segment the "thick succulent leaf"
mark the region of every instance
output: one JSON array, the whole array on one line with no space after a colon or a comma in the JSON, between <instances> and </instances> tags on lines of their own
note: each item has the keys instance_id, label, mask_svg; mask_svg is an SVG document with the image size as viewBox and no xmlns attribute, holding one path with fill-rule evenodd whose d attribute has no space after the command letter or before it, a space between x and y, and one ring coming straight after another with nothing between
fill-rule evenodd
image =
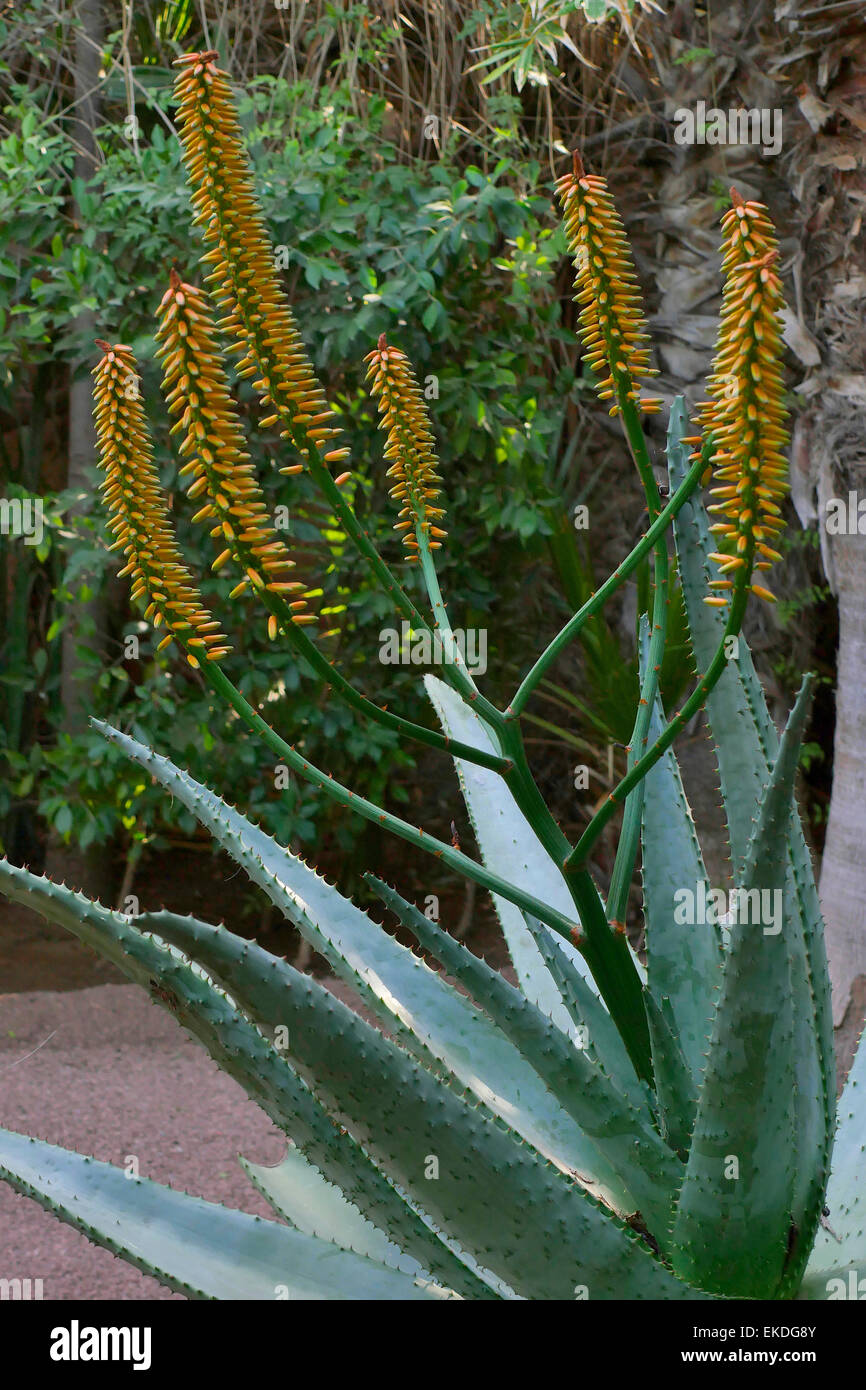
<instances>
[{"instance_id":1,"label":"thick succulent leaf","mask_svg":"<svg viewBox=\"0 0 866 1390\"><path fill-rule=\"evenodd\" d=\"M514 1046L467 1000L314 871L200 783L140 743L95 719L94 725L182 801L341 976L360 991L362 997L426 1064L435 1058L444 1074L456 1077L538 1149L565 1170L586 1173L596 1182L595 1191L619 1211L628 1210L623 1188L610 1168L592 1169L597 1153L553 1098Z\"/></svg>"},{"instance_id":2,"label":"thick succulent leaf","mask_svg":"<svg viewBox=\"0 0 866 1390\"><path fill-rule=\"evenodd\" d=\"M366 1220L338 1188L326 1181L298 1148L291 1145L285 1158L274 1167L256 1165L241 1157L240 1163L253 1184L278 1214L300 1230L323 1239L328 1239L345 1248L424 1280L429 1278L422 1266L403 1251L372 1223ZM466 1252L454 1245L455 1252L500 1297L512 1300L516 1297L510 1287L486 1270L481 1270Z\"/></svg>"},{"instance_id":3,"label":"thick succulent leaf","mask_svg":"<svg viewBox=\"0 0 866 1390\"><path fill-rule=\"evenodd\" d=\"M818 1231L798 1297L812 1299L863 1299L866 1295L866 1035L864 1031L839 1103L839 1121L834 1142L830 1177L825 1200L828 1215Z\"/></svg>"},{"instance_id":4,"label":"thick succulent leaf","mask_svg":"<svg viewBox=\"0 0 866 1390\"><path fill-rule=\"evenodd\" d=\"M168 914L153 914L166 938L191 953L275 1039L280 1028L290 1061L332 1113L392 1179L477 1261L526 1298L571 1298L577 1286L586 1287L593 1298L690 1298L699 1296L677 1281L612 1213L493 1118L481 1104L456 1094L314 981L245 941L238 956L227 931ZM525 1220L527 1206L534 1212L531 1224Z\"/></svg>"},{"instance_id":5,"label":"thick succulent leaf","mask_svg":"<svg viewBox=\"0 0 866 1390\"><path fill-rule=\"evenodd\" d=\"M801 1253L789 1268L793 1291L802 1272L802 1253L810 1248L820 1215L822 1192L827 1179L835 1114L835 1060L830 988L822 918L812 863L798 814L793 814L788 834L784 913L790 939L797 1084L795 1099L800 1150L792 1204L793 1218L801 1234ZM707 714L716 742L716 754L734 864L739 866L748 844L761 793L778 753L779 739L745 640L741 636L737 656L728 661L726 670L707 701ZM697 668L705 671L720 640L724 621L719 612L703 603L712 567L708 557L713 548L704 504L697 495L680 510L674 526L679 568ZM668 453L671 489L675 489L685 476L690 448L680 442L690 431L683 402L677 401L672 409Z\"/></svg>"},{"instance_id":6,"label":"thick succulent leaf","mask_svg":"<svg viewBox=\"0 0 866 1390\"><path fill-rule=\"evenodd\" d=\"M293 1144L280 1163L274 1166L257 1165L242 1157L240 1162L249 1179L279 1215L302 1233L325 1240L416 1277L426 1277L417 1261L406 1255L376 1226L365 1218L337 1187L327 1181Z\"/></svg>"},{"instance_id":7,"label":"thick succulent leaf","mask_svg":"<svg viewBox=\"0 0 866 1390\"><path fill-rule=\"evenodd\" d=\"M147 988L206 1049L221 1068L234 1078L279 1127L292 1137L328 1179L337 1184L363 1212L447 1285L470 1297L487 1297L486 1284L467 1268L457 1252L440 1239L417 1209L408 1204L352 1137L338 1128L299 1076L202 970L179 960L177 949L141 933L128 917L113 912L72 891L0 860L0 887L10 897L71 931L75 936L117 965L130 980Z\"/></svg>"},{"instance_id":8,"label":"thick succulent leaf","mask_svg":"<svg viewBox=\"0 0 866 1390\"><path fill-rule=\"evenodd\" d=\"M564 878L498 774L455 757L455 764L466 807L484 864L508 882L513 882L576 921L578 915ZM518 907L497 895L492 896L522 991L564 1031L573 1034L573 1027L555 985ZM481 720L449 686L429 673L423 680L445 735L488 752L497 752ZM563 939L562 948L570 956L575 969L586 979L588 987L597 993L597 987L581 954Z\"/></svg>"},{"instance_id":9,"label":"thick succulent leaf","mask_svg":"<svg viewBox=\"0 0 866 1390\"><path fill-rule=\"evenodd\" d=\"M565 1008L575 1026L577 1042L583 1042L588 1055L607 1075L615 1079L632 1104L649 1114L649 1088L636 1075L633 1064L615 1024L598 996L588 986L585 979L574 967L571 955L560 949L560 939L535 918L526 915L526 924L554 980Z\"/></svg>"},{"instance_id":10,"label":"thick succulent leaf","mask_svg":"<svg viewBox=\"0 0 866 1390\"><path fill-rule=\"evenodd\" d=\"M665 1145L653 1126L629 1101L610 1078L533 1004L498 973L384 883L368 873L367 880L404 925L472 995L511 1038L566 1109L597 1146L604 1157L613 1164L634 1197L634 1205L651 1232L666 1236L670 1220L672 1198L682 1178L682 1165Z\"/></svg>"},{"instance_id":11,"label":"thick succulent leaf","mask_svg":"<svg viewBox=\"0 0 866 1390\"><path fill-rule=\"evenodd\" d=\"M791 1260L796 1258L800 1237L792 1218L794 1168L801 1155L795 1109L794 1030L790 938L797 929L783 920L776 926L775 909L783 899L787 838L801 738L809 706L809 684L805 681L791 714L746 856L741 889L760 893L760 911L753 901L744 916L753 920L732 922L721 993L674 1230L674 1266L682 1276L718 1293L764 1299L778 1294Z\"/></svg>"},{"instance_id":12,"label":"thick succulent leaf","mask_svg":"<svg viewBox=\"0 0 866 1390\"><path fill-rule=\"evenodd\" d=\"M212 1203L143 1178L133 1178L123 1169L17 1133L0 1129L0 1178L100 1245L171 1288L198 1299L396 1300L450 1297L447 1290L291 1228Z\"/></svg>"},{"instance_id":13,"label":"thick succulent leaf","mask_svg":"<svg viewBox=\"0 0 866 1390\"><path fill-rule=\"evenodd\" d=\"M239 1161L250 1180L278 1214L302 1231L326 1239L423 1280L430 1280L421 1265L388 1239L382 1231L366 1220L335 1186L327 1182L297 1147L291 1146L283 1160L274 1167L256 1165L241 1157ZM452 1247L462 1260L479 1275L494 1293L505 1299L516 1299L513 1290L489 1271L483 1270L455 1243Z\"/></svg>"},{"instance_id":14,"label":"thick succulent leaf","mask_svg":"<svg viewBox=\"0 0 866 1390\"><path fill-rule=\"evenodd\" d=\"M684 1158L687 1157L697 1107L697 1087L683 1055L670 1002L664 997L659 1005L650 991L645 991L645 1003L650 1036L659 1121L661 1132L669 1146Z\"/></svg>"},{"instance_id":15,"label":"thick succulent leaf","mask_svg":"<svg viewBox=\"0 0 866 1390\"><path fill-rule=\"evenodd\" d=\"M694 904L710 891L701 852L674 751L670 748L646 776L642 831L642 869L647 959L647 986L659 1008L663 998L669 999L681 1048L696 1086L703 1071L721 975L721 945L717 926L684 921L682 892L691 894ZM656 694L649 730L650 745L660 736L665 723L660 698Z\"/></svg>"}]
</instances>

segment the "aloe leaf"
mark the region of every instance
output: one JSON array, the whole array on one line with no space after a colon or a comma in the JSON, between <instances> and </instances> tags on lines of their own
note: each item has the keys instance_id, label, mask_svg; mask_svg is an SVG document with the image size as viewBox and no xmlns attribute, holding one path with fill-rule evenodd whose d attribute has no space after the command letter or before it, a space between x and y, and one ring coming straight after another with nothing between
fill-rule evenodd
<instances>
[{"instance_id":1,"label":"aloe leaf","mask_svg":"<svg viewBox=\"0 0 866 1390\"><path fill-rule=\"evenodd\" d=\"M244 952L238 955L227 931L165 913L152 915L166 937L192 953L270 1033L282 1029L290 1062L328 1109L397 1184L483 1268L502 1278L520 1296L531 1298L570 1298L576 1287L587 1287L592 1298L629 1297L692 1298L696 1292L678 1283L615 1216L502 1125L480 1103L468 1100L443 1084L314 981L237 937ZM530 1232L524 1218L528 1202L536 1215Z\"/></svg>"},{"instance_id":2,"label":"aloe leaf","mask_svg":"<svg viewBox=\"0 0 866 1390\"><path fill-rule=\"evenodd\" d=\"M241 1157L239 1161L250 1180L278 1214L305 1233L329 1240L345 1248L422 1279L428 1278L422 1265L403 1251L372 1223L367 1220L339 1189L325 1179L295 1145L290 1147L284 1159L274 1167L256 1165ZM455 1242L452 1247L461 1260L474 1270L493 1293L508 1300L516 1297L511 1288L488 1271L482 1269ZM401 1195L408 1204L406 1193Z\"/></svg>"},{"instance_id":3,"label":"aloe leaf","mask_svg":"<svg viewBox=\"0 0 866 1390\"><path fill-rule=\"evenodd\" d=\"M128 1174L112 1165L8 1130L0 1130L0 1177L18 1191L114 1254L171 1288L195 1299L409 1300L450 1297L447 1290L298 1231Z\"/></svg>"},{"instance_id":4,"label":"aloe leaf","mask_svg":"<svg viewBox=\"0 0 866 1390\"><path fill-rule=\"evenodd\" d=\"M839 1102L839 1121L835 1137L830 1175L825 1201L827 1216L817 1233L798 1297L812 1299L863 1299L866 1295L866 1035L864 1031Z\"/></svg>"},{"instance_id":5,"label":"aloe leaf","mask_svg":"<svg viewBox=\"0 0 866 1390\"><path fill-rule=\"evenodd\" d=\"M575 952L575 964L598 989L611 1009L639 1074L649 1081L650 1053L645 1014L639 997L643 971L624 933L610 929L594 881L585 866L573 874L570 887L563 871L570 857L567 839L558 832L555 837L557 860L552 857L500 777L475 777L476 771L488 771L454 757L458 778L484 864L491 876L513 890L515 877L520 883L544 882L555 900L570 898L578 904L585 936L580 961L570 939L574 924L564 938L566 950ZM568 1014L526 924L523 911L514 912L501 902L503 891L492 893L521 989L562 1031L571 1032ZM425 676L425 687L435 706L444 731L451 738L459 730L466 733L458 742L473 743L480 749L492 747L490 737L475 711L433 676ZM530 913L549 921L555 920L527 903ZM572 923L575 919L574 907L570 908ZM509 890L509 901L517 895Z\"/></svg>"},{"instance_id":6,"label":"aloe leaf","mask_svg":"<svg viewBox=\"0 0 866 1390\"><path fill-rule=\"evenodd\" d=\"M327 1181L296 1146L292 1145L280 1163L274 1166L257 1165L240 1156L241 1166L251 1182L278 1214L302 1233L325 1240L416 1277L424 1277L424 1271L417 1261L406 1255L374 1224L366 1219L338 1188Z\"/></svg>"},{"instance_id":7,"label":"aloe leaf","mask_svg":"<svg viewBox=\"0 0 866 1390\"><path fill-rule=\"evenodd\" d=\"M685 1159L688 1153L697 1105L697 1087L683 1055L670 1002L666 997L657 1002L653 995L647 990L645 1000L651 1044L654 1076L661 1133L670 1147Z\"/></svg>"},{"instance_id":8,"label":"aloe leaf","mask_svg":"<svg viewBox=\"0 0 866 1390\"><path fill-rule=\"evenodd\" d=\"M647 987L659 1009L664 998L669 999L682 1054L691 1072L693 1090L703 1071L721 975L721 945L716 925L691 921L683 904L709 901L709 887L691 812L685 796L676 755L670 748L644 778L645 792L642 829L642 868L647 960ZM660 697L656 695L649 728L649 740L654 742L662 732L664 721Z\"/></svg>"},{"instance_id":9,"label":"aloe leaf","mask_svg":"<svg viewBox=\"0 0 866 1390\"><path fill-rule=\"evenodd\" d=\"M758 920L732 922L722 988L674 1229L674 1267L681 1276L719 1293L756 1298L776 1297L800 1245L800 1232L792 1213L795 1159L802 1162L794 1103L795 1082L791 939L797 926L783 920L777 925L773 915L783 899L787 856L787 838L801 738L809 707L810 681L806 678L792 710L746 856L740 889L759 894ZM754 918L755 902L750 899L746 915Z\"/></svg>"},{"instance_id":10,"label":"aloe leaf","mask_svg":"<svg viewBox=\"0 0 866 1390\"><path fill-rule=\"evenodd\" d=\"M201 963L224 988L231 988L262 1030L269 1034L279 1025L279 1010L287 991L297 987L298 972L254 943L239 937L222 927L217 928L194 919L166 912L145 915L142 923ZM591 1136L586 1137L593 1161L592 1172L602 1171L606 1175L607 1185L615 1189L623 1212L632 1212L635 1205L630 1196L628 1184L610 1157L597 1150ZM567 1048L572 1047L564 1035L559 1035ZM512 991L518 1001L524 1000L518 991ZM511 1131L513 1142L519 1142L516 1132ZM559 1032L547 1021L551 1033ZM589 1176L594 1189L599 1185Z\"/></svg>"},{"instance_id":11,"label":"aloe leaf","mask_svg":"<svg viewBox=\"0 0 866 1390\"><path fill-rule=\"evenodd\" d=\"M514 880L566 915L574 917L575 907L564 878L499 775L455 757L454 761L472 827L485 865L505 880ZM521 990L565 1032L574 1032L555 984L519 908L497 895L492 895ZM435 708L445 734L486 751L496 751L481 720L461 698L439 679L429 674L424 677L425 689ZM562 948L594 993L599 992L582 955L563 939Z\"/></svg>"},{"instance_id":12,"label":"aloe leaf","mask_svg":"<svg viewBox=\"0 0 866 1390\"><path fill-rule=\"evenodd\" d=\"M635 1206L652 1232L667 1233L673 1195L681 1179L681 1165L640 1112L633 1107L611 1078L601 1071L584 1050L553 1025L535 1005L496 972L382 881L367 873L367 881L424 948L430 951L450 974L454 975L516 1044L567 1111L594 1142L606 1160L614 1166L634 1197Z\"/></svg>"},{"instance_id":13,"label":"aloe leaf","mask_svg":"<svg viewBox=\"0 0 866 1390\"><path fill-rule=\"evenodd\" d=\"M597 1152L552 1097L515 1047L454 989L304 863L201 784L144 745L96 719L93 724L183 802L316 949L323 953L341 977L358 989L365 1001L426 1063L438 1061L539 1150L565 1170L586 1173L596 1182L599 1194L620 1212L628 1209L624 1192L611 1168L592 1171Z\"/></svg>"},{"instance_id":14,"label":"aloe leaf","mask_svg":"<svg viewBox=\"0 0 866 1390\"><path fill-rule=\"evenodd\" d=\"M821 1211L821 1194L827 1179L835 1117L835 1059L830 987L822 918L812 863L798 814L792 815L788 833L784 915L790 934L797 1084L795 1098L800 1155L792 1202L794 1222L800 1231L802 1252L809 1249ZM778 753L779 739L745 639L740 635L736 657L729 659L725 672L707 699L707 715L716 739L716 754L734 866L738 868L746 851L762 790ZM711 566L707 556L713 550L704 506L697 494L679 511L674 527L680 574L696 664L704 671L720 639L723 623L719 610L704 605ZM690 448L680 442L689 429L684 405L678 400L672 410L668 457L671 487L676 488L685 476ZM802 1273L802 1255L789 1267L792 1282Z\"/></svg>"},{"instance_id":15,"label":"aloe leaf","mask_svg":"<svg viewBox=\"0 0 866 1390\"><path fill-rule=\"evenodd\" d=\"M584 977L574 967L571 956L560 948L560 940L543 924L527 914L526 924L554 980L564 1007L575 1026L577 1042L583 1042L588 1056L609 1076L615 1079L632 1104L639 1109L646 1109L649 1089L636 1075L633 1064L620 1034L599 997L589 988Z\"/></svg>"},{"instance_id":16,"label":"aloe leaf","mask_svg":"<svg viewBox=\"0 0 866 1390\"><path fill-rule=\"evenodd\" d=\"M414 1207L408 1204L350 1135L338 1128L307 1086L207 974L179 959L177 949L141 933L127 916L117 914L75 892L0 860L0 883L6 895L64 927L120 968L130 980L147 988L206 1049L221 1068L234 1078L279 1127L297 1142L325 1176L338 1185L355 1204L431 1272L460 1293L475 1297L489 1297L489 1290Z\"/></svg>"}]
</instances>

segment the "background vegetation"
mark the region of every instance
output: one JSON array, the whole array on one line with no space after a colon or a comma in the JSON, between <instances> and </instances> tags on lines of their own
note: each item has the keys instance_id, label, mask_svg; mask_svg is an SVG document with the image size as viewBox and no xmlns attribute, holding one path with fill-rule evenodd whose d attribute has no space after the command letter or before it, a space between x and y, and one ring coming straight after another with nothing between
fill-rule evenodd
<instances>
[{"instance_id":1,"label":"background vegetation","mask_svg":"<svg viewBox=\"0 0 866 1390\"><path fill-rule=\"evenodd\" d=\"M537 113L527 122L507 73L471 77L473 126L464 127L460 109L430 110L410 86L426 54L407 55L399 30L358 6L319 8L290 50L277 34L227 46L226 65L245 85L252 150L268 218L309 345L347 421L361 466L355 503L394 554L383 474L361 359L382 330L394 335L429 383L447 480L451 536L444 583L464 598L464 626L510 612L507 647L490 656L501 696L525 663L554 600L549 543L570 527L568 428L587 393L561 293L569 279L551 197L551 169L536 157ZM104 6L95 166L86 179L76 175L73 44L81 39L81 16L35 0L3 25L4 133L0 145L3 463L11 495L45 496L48 524L43 545L32 551L4 537L7 599L2 679L10 707L0 803L3 849L32 859L46 829L82 848L113 843L129 853L194 829L180 809L168 811L87 728L64 729L63 634L73 630L77 679L93 712L135 729L200 773L230 754L203 689L180 664L154 657L152 636L110 584L113 568L95 488L64 487L65 401L70 375L85 376L95 327L152 362L142 385L152 401L164 480L171 489L177 471L158 409L158 372L153 368L152 313L171 263L193 274L198 253L170 117L171 56L217 38L189 6L153 7L126 29L124 13ZM361 790L405 799L399 771L410 761L387 733L358 722L267 643L262 630L235 611L241 684L258 698L276 698L275 720ZM329 643L343 666L382 686L385 673L368 662L390 613L319 506L310 498L292 509L291 536L323 588L335 631ZM349 850L357 829L305 791L279 796L249 741L231 737L236 794L281 837ZM209 570L207 543L180 512L177 523L194 568ZM282 493L273 467L278 443L250 434L275 504ZM404 64L402 106L360 76L392 70ZM387 671L388 696L410 707L419 700L411 673ZM557 551L579 581L580 558L571 539ZM87 602L107 590L111 601L94 620ZM214 602L225 603L228 584L213 579Z\"/></svg>"}]
</instances>

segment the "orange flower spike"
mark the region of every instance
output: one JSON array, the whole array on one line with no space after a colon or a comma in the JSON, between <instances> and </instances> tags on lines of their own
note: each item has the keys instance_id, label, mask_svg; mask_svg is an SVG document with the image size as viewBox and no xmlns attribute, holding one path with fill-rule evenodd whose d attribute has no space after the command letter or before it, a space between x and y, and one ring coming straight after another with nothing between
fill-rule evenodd
<instances>
[{"instance_id":1,"label":"orange flower spike","mask_svg":"<svg viewBox=\"0 0 866 1390\"><path fill-rule=\"evenodd\" d=\"M627 236L603 177L586 174L578 152L574 152L572 170L557 181L557 192L563 211L566 234L575 265L575 301L581 305L578 325L590 366L600 379L596 386L602 400L612 400L610 415L620 413L618 389L644 413L655 413L662 407L659 398L639 398L639 380L658 374L649 364L648 333Z\"/></svg>"},{"instance_id":2,"label":"orange flower spike","mask_svg":"<svg viewBox=\"0 0 866 1390\"><path fill-rule=\"evenodd\" d=\"M175 84L182 147L193 192L196 221L211 248L201 260L213 269L208 278L218 306L226 312L219 326L228 335L241 377L255 377L254 387L269 412L262 424L279 426L282 438L301 439L300 456L307 457L309 443L321 452L340 431L307 355L291 308L276 273L273 251L257 196L228 77L216 65L217 54L205 51L176 61L180 69Z\"/></svg>"},{"instance_id":3,"label":"orange flower spike","mask_svg":"<svg viewBox=\"0 0 866 1390\"><path fill-rule=\"evenodd\" d=\"M167 631L159 650L179 636L191 666L198 667L201 659L218 660L230 650L216 622L205 606L177 545L170 516L153 459L153 451L138 385L137 365L129 347L96 340L104 355L94 370L94 408L100 463L105 475L101 487L109 508L109 527L115 539L111 548L124 551L127 562L120 575L130 576L132 597L146 602L145 615L155 628L165 627Z\"/></svg>"},{"instance_id":4,"label":"orange flower spike","mask_svg":"<svg viewBox=\"0 0 866 1390\"><path fill-rule=\"evenodd\" d=\"M732 558L762 571L780 554L765 543L782 529L780 504L787 490L787 463L783 451L787 438L781 362L783 293L775 267L778 254L775 233L763 204L747 202L732 188L732 207L723 216L723 265L726 275L715 361L709 381L709 399L698 412L704 441L713 438L713 495L717 500L708 510L723 518L710 529L719 539L719 551L712 557L724 572L732 568ZM751 591L763 599L773 598L765 587L751 584Z\"/></svg>"},{"instance_id":5,"label":"orange flower spike","mask_svg":"<svg viewBox=\"0 0 866 1390\"><path fill-rule=\"evenodd\" d=\"M221 550L213 569L219 569L233 555L255 588L265 587L273 592L296 591L301 602L303 584L287 582L294 563L272 523L255 472L220 357L217 335L207 296L171 270L169 287L157 310L159 353L164 365L163 389L171 414L181 414L171 433L182 432L179 454L190 459L180 471L189 481L188 496L209 498L194 519L217 521L212 533Z\"/></svg>"},{"instance_id":6,"label":"orange flower spike","mask_svg":"<svg viewBox=\"0 0 866 1390\"><path fill-rule=\"evenodd\" d=\"M408 359L400 349L388 346L383 333L375 350L365 357L370 392L378 403L380 426L386 433L387 443L385 458L391 461L386 475L395 481L389 494L402 504L395 529L401 532L410 562L418 562L418 542L415 531L417 525L426 537L429 549L440 548L440 538L447 534L437 524L445 514L442 508L432 505L440 495L439 477L429 414Z\"/></svg>"}]
</instances>

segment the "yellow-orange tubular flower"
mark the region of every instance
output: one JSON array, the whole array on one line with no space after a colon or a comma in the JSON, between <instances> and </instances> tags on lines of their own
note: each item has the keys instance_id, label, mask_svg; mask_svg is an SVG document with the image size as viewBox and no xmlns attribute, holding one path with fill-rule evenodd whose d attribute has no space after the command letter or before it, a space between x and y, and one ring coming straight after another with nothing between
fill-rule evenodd
<instances>
[{"instance_id":1,"label":"yellow-orange tubular flower","mask_svg":"<svg viewBox=\"0 0 866 1390\"><path fill-rule=\"evenodd\" d=\"M246 575L232 592L233 596L248 588L291 596L294 623L315 623L315 615L302 611L307 607L303 584L289 578L294 564L271 522L263 495L245 447L245 440L222 365L215 326L206 296L172 270L168 289L157 310L159 354L164 363L163 389L171 412L180 416L171 433L183 433L179 453L188 459L180 474L190 480L189 496L205 501L194 519L215 521L211 534L219 543L221 553L212 568L220 569L233 554Z\"/></svg>"},{"instance_id":2,"label":"yellow-orange tubular flower","mask_svg":"<svg viewBox=\"0 0 866 1390\"><path fill-rule=\"evenodd\" d=\"M658 412L662 402L657 398L639 398L639 380L658 373L649 366L648 337L640 292L625 231L604 178L586 174L579 156L575 151L572 170L557 181L557 192L562 206L568 245L574 258L576 299L580 305L579 330L592 369L602 379L596 384L601 399L612 402L609 413L614 416L621 411L617 391L644 413Z\"/></svg>"},{"instance_id":3,"label":"yellow-orange tubular flower","mask_svg":"<svg viewBox=\"0 0 866 1390\"><path fill-rule=\"evenodd\" d=\"M100 458L105 477L101 485L108 505L110 529L116 539L111 549L124 551L128 562L120 575L132 576L131 596L146 603L145 615L156 628L165 627L166 633L157 650L162 649L177 637L185 649L189 663L196 668L204 658L215 662L229 650L219 626L203 604L194 581L182 559L153 460L153 452L139 391L137 365L129 347L97 341L104 354L94 371L95 418Z\"/></svg>"},{"instance_id":4,"label":"yellow-orange tubular flower","mask_svg":"<svg viewBox=\"0 0 866 1390\"><path fill-rule=\"evenodd\" d=\"M717 500L708 510L723 518L710 528L718 538L718 550L712 557L723 576L710 584L713 589L723 591L704 601L715 606L725 606L738 571L767 570L780 556L772 545L783 524L780 503L788 489L785 447L788 439L781 364L783 295L775 265L778 253L774 231L763 204L746 202L732 189L732 206L722 219L724 262L726 275L716 356L709 384L709 401L702 406L699 417L705 440L712 436L713 495ZM774 595L760 584L748 585L757 596L773 602Z\"/></svg>"},{"instance_id":5,"label":"yellow-orange tubular flower","mask_svg":"<svg viewBox=\"0 0 866 1390\"><path fill-rule=\"evenodd\" d=\"M388 345L382 333L375 350L365 357L370 393L377 399L381 428L387 435L386 458L392 461L386 475L395 480L389 494L401 505L395 529L401 533L410 560L418 562L419 556L418 530L425 536L430 549L439 548L446 532L437 525L445 510L434 505L441 492L428 411L408 359L400 349Z\"/></svg>"},{"instance_id":6,"label":"yellow-orange tubular flower","mask_svg":"<svg viewBox=\"0 0 866 1390\"><path fill-rule=\"evenodd\" d=\"M279 425L282 437L299 439L301 456L307 457L310 442L328 459L346 454L330 445L339 430L305 350L292 311L277 277L274 254L257 196L227 75L216 66L216 52L201 52L175 61L180 67L175 86L183 153L193 191L196 220L212 249L201 259L213 269L207 279L217 303L226 313L219 326L228 336L234 353L239 357L239 375L256 378L253 385L268 413L262 425Z\"/></svg>"}]
</instances>

